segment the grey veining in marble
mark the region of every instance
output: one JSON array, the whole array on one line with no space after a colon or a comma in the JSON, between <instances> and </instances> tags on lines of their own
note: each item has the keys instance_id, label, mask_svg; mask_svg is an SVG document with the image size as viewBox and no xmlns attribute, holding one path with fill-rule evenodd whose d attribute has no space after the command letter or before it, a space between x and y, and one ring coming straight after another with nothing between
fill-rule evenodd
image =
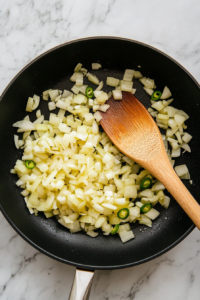
<instances>
[{"instance_id":1,"label":"grey veining in marble","mask_svg":"<svg viewBox=\"0 0 200 300\"><path fill-rule=\"evenodd\" d=\"M52 47L69 40L87 36L102 35L109 35L120 36L138 40L156 47L170 55L181 63L184 67L188 69L195 78L200 82L200 36L199 32L200 24L200 0L150 0L66 0L48 1L32 0L28 1L22 0L12 0L6 1L0 0L0 94L9 82L23 66L38 55ZM148 300L200 300L200 235L196 228L183 242L167 253L152 261L139 266L127 269L111 271L96 271L90 299L94 300L142 300L148 298ZM73 267L62 264L45 256L34 249L17 235L1 214L0 217L0 300L36 300L67 299L69 294L75 270Z\"/></svg>"}]
</instances>

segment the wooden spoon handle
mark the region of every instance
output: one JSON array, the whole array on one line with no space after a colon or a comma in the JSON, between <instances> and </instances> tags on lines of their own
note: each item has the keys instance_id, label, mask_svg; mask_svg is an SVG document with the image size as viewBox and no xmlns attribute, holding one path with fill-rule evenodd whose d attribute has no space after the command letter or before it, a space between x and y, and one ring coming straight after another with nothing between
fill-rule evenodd
<instances>
[{"instance_id":1,"label":"wooden spoon handle","mask_svg":"<svg viewBox=\"0 0 200 300\"><path fill-rule=\"evenodd\" d=\"M200 206L185 186L179 178L172 167L171 166L168 159L167 160L158 160L159 165L158 163L155 170L155 163L153 169L154 176L158 178L163 184L166 188L176 200L183 209L191 219L200 231Z\"/></svg>"},{"instance_id":2,"label":"wooden spoon handle","mask_svg":"<svg viewBox=\"0 0 200 300\"><path fill-rule=\"evenodd\" d=\"M172 176L171 179L173 183L174 184L170 184L166 182L163 182L164 185L171 194L176 200L183 209L194 223L200 231L200 206L185 186L175 173L175 176Z\"/></svg>"}]
</instances>

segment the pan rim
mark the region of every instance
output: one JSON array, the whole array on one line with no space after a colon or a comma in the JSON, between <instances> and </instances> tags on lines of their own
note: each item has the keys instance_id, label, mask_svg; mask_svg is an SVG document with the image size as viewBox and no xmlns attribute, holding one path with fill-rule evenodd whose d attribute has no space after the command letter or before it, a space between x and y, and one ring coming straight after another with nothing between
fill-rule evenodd
<instances>
[{"instance_id":1,"label":"pan rim","mask_svg":"<svg viewBox=\"0 0 200 300\"><path fill-rule=\"evenodd\" d=\"M147 262L156 258L160 256L173 248L186 238L194 229L196 225L192 224L191 226L181 237L169 246L161 251L153 255L139 261L131 263L119 265L109 266L97 266L81 264L61 258L45 250L37 245L19 230L15 224L11 220L6 213L1 204L0 205L0 209L3 215L8 222L19 235L27 242L36 249L42 253L58 261L77 267L81 269L95 270L105 270L120 269L135 266ZM13 78L8 84L3 91L0 100L2 100L4 96L10 87L17 78L28 68L38 60L44 56L62 47L75 43L90 40L97 40L104 39L119 40L134 43L146 47L159 53L167 58L173 62L178 66L189 76L200 90L200 86L198 82L189 71L185 69L182 65L173 58L164 52L154 47L142 42L127 38L120 37L114 36L92 36L71 40L56 46L42 53L32 60L21 69Z\"/></svg>"}]
</instances>

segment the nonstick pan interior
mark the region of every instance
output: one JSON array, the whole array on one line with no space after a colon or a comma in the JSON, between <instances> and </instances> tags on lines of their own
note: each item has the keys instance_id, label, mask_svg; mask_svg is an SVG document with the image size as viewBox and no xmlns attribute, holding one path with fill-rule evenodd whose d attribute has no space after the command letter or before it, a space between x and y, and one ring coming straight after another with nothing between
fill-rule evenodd
<instances>
[{"instance_id":1,"label":"nonstick pan interior","mask_svg":"<svg viewBox=\"0 0 200 300\"><path fill-rule=\"evenodd\" d=\"M184 181L185 185L196 199L200 203L200 187L198 183L200 164L199 156L200 142L199 130L200 126L200 108L198 104L200 97L199 85L181 66L167 56L152 48L140 43L124 39L103 37L104 38L88 38L67 43L51 50L42 55L33 61L16 76L3 93L0 105L0 193L0 203L3 214L18 233L28 242L39 250L48 255L63 262L87 269L107 269L129 267L150 260L170 249L190 233L194 227L191 221L175 201L171 199L170 207L166 210L157 204L156 208L162 213L153 223L153 227L149 228L137 223L131 225L135 235L135 239L123 244L118 236L105 236L101 234L96 238L92 238L81 232L70 234L68 230L60 225L55 218L46 219L42 212L37 217L29 214L19 189L15 184L18 176L9 174L17 159L21 157L21 152L15 149L13 136L16 131L12 126L13 123L24 118L26 114L25 109L28 97L34 94L41 95L43 91L50 88L69 89L74 85L69 79L77 63L81 62L90 72L92 62L100 62L103 67L100 71L92 71L105 83L107 75L122 79L125 68L140 70L144 76L154 78L157 86L161 91L165 85L169 86L174 99L173 106L186 111L190 117L187 123L189 133L194 137L190 143L192 154L184 153L176 161L176 165L187 163L193 182L192 186L188 181ZM143 89L141 84L136 80L133 87L137 89L136 96L146 107L150 106L149 97ZM40 109L47 119L49 114L46 101L41 101ZM31 121L35 119L35 111L30 114ZM109 91L109 86L103 89Z\"/></svg>"}]
</instances>

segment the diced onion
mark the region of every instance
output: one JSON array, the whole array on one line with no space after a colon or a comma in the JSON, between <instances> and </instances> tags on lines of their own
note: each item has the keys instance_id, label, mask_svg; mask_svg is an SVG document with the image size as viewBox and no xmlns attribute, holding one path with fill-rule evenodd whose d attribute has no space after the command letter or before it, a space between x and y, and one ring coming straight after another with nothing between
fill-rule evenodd
<instances>
[{"instance_id":1,"label":"diced onion","mask_svg":"<svg viewBox=\"0 0 200 300\"><path fill-rule=\"evenodd\" d=\"M92 68L93 70L97 70L101 68L102 67L101 64L97 63L92 63Z\"/></svg>"},{"instance_id":2,"label":"diced onion","mask_svg":"<svg viewBox=\"0 0 200 300\"><path fill-rule=\"evenodd\" d=\"M132 81L134 73L134 70L126 69L124 75L123 80L128 81Z\"/></svg>"},{"instance_id":3,"label":"diced onion","mask_svg":"<svg viewBox=\"0 0 200 300\"><path fill-rule=\"evenodd\" d=\"M29 97L27 102L26 111L31 112L32 112L33 108L33 98Z\"/></svg>"},{"instance_id":4,"label":"diced onion","mask_svg":"<svg viewBox=\"0 0 200 300\"><path fill-rule=\"evenodd\" d=\"M79 72L77 72L76 75L76 85L78 86L82 86L83 84L83 74Z\"/></svg>"},{"instance_id":5,"label":"diced onion","mask_svg":"<svg viewBox=\"0 0 200 300\"><path fill-rule=\"evenodd\" d=\"M181 149L182 148L188 152L191 152L190 146L187 144L185 143L181 145Z\"/></svg>"},{"instance_id":6,"label":"diced onion","mask_svg":"<svg viewBox=\"0 0 200 300\"><path fill-rule=\"evenodd\" d=\"M179 148L175 150L172 150L171 155L171 157L179 157L181 153L181 149Z\"/></svg>"},{"instance_id":7,"label":"diced onion","mask_svg":"<svg viewBox=\"0 0 200 300\"><path fill-rule=\"evenodd\" d=\"M43 92L43 100L49 101L48 100L49 96L49 92L52 90L50 89Z\"/></svg>"},{"instance_id":8,"label":"diced onion","mask_svg":"<svg viewBox=\"0 0 200 300\"><path fill-rule=\"evenodd\" d=\"M134 238L135 237L132 231L131 230L129 231L123 231L119 233L119 235L121 239L122 242L124 243Z\"/></svg>"},{"instance_id":9,"label":"diced onion","mask_svg":"<svg viewBox=\"0 0 200 300\"><path fill-rule=\"evenodd\" d=\"M158 181L153 185L152 190L154 192L161 190L164 190L165 188L163 184L160 182Z\"/></svg>"},{"instance_id":10,"label":"diced onion","mask_svg":"<svg viewBox=\"0 0 200 300\"><path fill-rule=\"evenodd\" d=\"M19 149L19 139L18 135L14 135L14 142L17 149Z\"/></svg>"},{"instance_id":11,"label":"diced onion","mask_svg":"<svg viewBox=\"0 0 200 300\"><path fill-rule=\"evenodd\" d=\"M113 90L113 98L116 100L121 100L122 98L122 94L121 90Z\"/></svg>"},{"instance_id":12,"label":"diced onion","mask_svg":"<svg viewBox=\"0 0 200 300\"><path fill-rule=\"evenodd\" d=\"M122 80L121 79L120 86L122 91L132 92L133 82Z\"/></svg>"},{"instance_id":13,"label":"diced onion","mask_svg":"<svg viewBox=\"0 0 200 300\"><path fill-rule=\"evenodd\" d=\"M48 105L50 111L55 110L53 109L57 109L56 108L55 102L49 102Z\"/></svg>"},{"instance_id":14,"label":"diced onion","mask_svg":"<svg viewBox=\"0 0 200 300\"><path fill-rule=\"evenodd\" d=\"M136 89L132 89L131 93L134 94L136 93Z\"/></svg>"},{"instance_id":15,"label":"diced onion","mask_svg":"<svg viewBox=\"0 0 200 300\"><path fill-rule=\"evenodd\" d=\"M95 91L101 91L103 87L104 83L103 85L103 81L102 80L99 84L99 85L96 89Z\"/></svg>"},{"instance_id":16,"label":"diced onion","mask_svg":"<svg viewBox=\"0 0 200 300\"><path fill-rule=\"evenodd\" d=\"M142 78L143 77L141 73L142 72L136 71L134 71L133 76L133 78L138 79Z\"/></svg>"},{"instance_id":17,"label":"diced onion","mask_svg":"<svg viewBox=\"0 0 200 300\"><path fill-rule=\"evenodd\" d=\"M113 87L117 87L119 84L120 80L112 77L107 77L106 84Z\"/></svg>"},{"instance_id":18,"label":"diced onion","mask_svg":"<svg viewBox=\"0 0 200 300\"><path fill-rule=\"evenodd\" d=\"M172 96L172 95L168 87L166 86L165 86L162 94L160 98L160 99L164 100L162 99L167 99Z\"/></svg>"},{"instance_id":19,"label":"diced onion","mask_svg":"<svg viewBox=\"0 0 200 300\"><path fill-rule=\"evenodd\" d=\"M74 74L69 79L76 84L69 90L50 89L43 92L43 99L47 101L51 97L48 106L50 111L59 108L58 114L50 113L48 120L38 109L36 113L37 120L31 122L29 116L12 125L24 134L20 141L18 135L14 135L14 142L16 147L24 150L21 160L17 160L14 168L10 172L18 175L19 179L15 184L22 189L21 195L23 196L30 213L44 212L46 218L57 216L59 223L74 233L83 230L91 237L95 237L99 234L95 230L100 227L104 235L109 235L114 228L120 224L118 233L123 243L133 239L134 235L129 224L137 221L141 224L151 227L152 221L160 215L156 208L151 208L145 215L139 211L145 203L150 203L154 206L159 202L163 207L168 208L171 199L163 194L165 189L162 183L158 181L146 170L139 170L142 168L130 158L121 153L112 143L106 133L101 131L98 125L104 114L98 111L106 112L111 106L105 103L112 95L115 100L122 100L122 91L127 91L134 94L137 89L133 89L133 79L140 79L147 94L151 96L156 88L155 81L145 77L138 71L127 69L124 74L123 81L109 76L106 83L115 89L107 94L103 89L103 81L99 82L98 77L89 73L80 63L75 67ZM152 106L148 110L152 116L156 118L157 125L167 131L162 137L169 160L173 167L175 161L171 158L180 156L182 147L186 151L191 152L188 144L192 137L189 133L183 131L188 127L185 123L189 117L184 111L170 106L173 99L165 100L171 97L171 92L165 86L161 99L157 101L150 101ZM99 86L94 91L94 97L87 99L86 94L86 89L90 83L83 85L83 78L86 74L85 79ZM26 110L30 112L38 107L40 100L39 96L35 95L28 99ZM190 175L186 165L174 167L180 178L190 180ZM140 191L141 180L147 177L151 178L153 187ZM120 219L116 213L124 208L129 210L129 216L124 220ZM27 169L25 160L33 160L36 166L32 169ZM92 69L97 70L102 66L97 63L92 63Z\"/></svg>"},{"instance_id":20,"label":"diced onion","mask_svg":"<svg viewBox=\"0 0 200 300\"><path fill-rule=\"evenodd\" d=\"M189 143L192 138L192 136L186 132L186 134L185 132L182 138L182 139L185 143Z\"/></svg>"},{"instance_id":21,"label":"diced onion","mask_svg":"<svg viewBox=\"0 0 200 300\"><path fill-rule=\"evenodd\" d=\"M140 79L140 82L146 87L144 88L153 89L154 88L155 84L154 80L149 78L144 77Z\"/></svg>"},{"instance_id":22,"label":"diced onion","mask_svg":"<svg viewBox=\"0 0 200 300\"><path fill-rule=\"evenodd\" d=\"M26 120L22 120L22 121L17 122L13 124L13 127L19 127L19 129L21 129L23 131L27 131L36 129L35 128L35 127L32 122Z\"/></svg>"},{"instance_id":23,"label":"diced onion","mask_svg":"<svg viewBox=\"0 0 200 300\"><path fill-rule=\"evenodd\" d=\"M97 237L98 235L98 233L93 231L87 231L87 235L88 235L92 237Z\"/></svg>"},{"instance_id":24,"label":"diced onion","mask_svg":"<svg viewBox=\"0 0 200 300\"><path fill-rule=\"evenodd\" d=\"M149 227L152 227L152 222L150 218L149 218L145 215L140 215L139 224L143 224Z\"/></svg>"},{"instance_id":25,"label":"diced onion","mask_svg":"<svg viewBox=\"0 0 200 300\"><path fill-rule=\"evenodd\" d=\"M177 114L175 114L174 117L175 121L178 126L181 126L184 122L186 119L184 116Z\"/></svg>"},{"instance_id":26,"label":"diced onion","mask_svg":"<svg viewBox=\"0 0 200 300\"><path fill-rule=\"evenodd\" d=\"M164 198L163 205L166 210L169 206L170 202L170 198L168 196L164 196Z\"/></svg>"},{"instance_id":27,"label":"diced onion","mask_svg":"<svg viewBox=\"0 0 200 300\"><path fill-rule=\"evenodd\" d=\"M32 110L35 110L39 105L40 101L40 97L36 95L34 95L33 98L33 103Z\"/></svg>"},{"instance_id":28,"label":"diced onion","mask_svg":"<svg viewBox=\"0 0 200 300\"><path fill-rule=\"evenodd\" d=\"M180 165L175 167L175 170L177 174L179 177L185 175L187 172L188 174L188 169L186 165L184 164L185 165Z\"/></svg>"},{"instance_id":29,"label":"diced onion","mask_svg":"<svg viewBox=\"0 0 200 300\"><path fill-rule=\"evenodd\" d=\"M143 89L145 90L147 94L151 96L153 94L154 90L149 88L144 87Z\"/></svg>"},{"instance_id":30,"label":"diced onion","mask_svg":"<svg viewBox=\"0 0 200 300\"><path fill-rule=\"evenodd\" d=\"M88 75L87 76L89 81L97 85L99 85L99 80L95 75L88 73Z\"/></svg>"},{"instance_id":31,"label":"diced onion","mask_svg":"<svg viewBox=\"0 0 200 300\"><path fill-rule=\"evenodd\" d=\"M75 72L79 72L82 66L82 64L80 63L78 63L75 68L74 71Z\"/></svg>"},{"instance_id":32,"label":"diced onion","mask_svg":"<svg viewBox=\"0 0 200 300\"><path fill-rule=\"evenodd\" d=\"M99 110L105 112L109 109L110 105L106 104L101 105L99 106Z\"/></svg>"},{"instance_id":33,"label":"diced onion","mask_svg":"<svg viewBox=\"0 0 200 300\"><path fill-rule=\"evenodd\" d=\"M36 116L38 119L41 115L41 110L37 110L36 115Z\"/></svg>"},{"instance_id":34,"label":"diced onion","mask_svg":"<svg viewBox=\"0 0 200 300\"><path fill-rule=\"evenodd\" d=\"M94 115L95 118L97 122L101 122L100 121L102 118L101 114L97 111Z\"/></svg>"},{"instance_id":35,"label":"diced onion","mask_svg":"<svg viewBox=\"0 0 200 300\"><path fill-rule=\"evenodd\" d=\"M51 90L49 93L49 95L51 99L51 101L54 101L59 95L59 91L57 90Z\"/></svg>"},{"instance_id":36,"label":"diced onion","mask_svg":"<svg viewBox=\"0 0 200 300\"><path fill-rule=\"evenodd\" d=\"M146 213L145 212L145 216L146 216L152 220L156 219L159 215L160 214L156 209L152 208Z\"/></svg>"}]
</instances>

